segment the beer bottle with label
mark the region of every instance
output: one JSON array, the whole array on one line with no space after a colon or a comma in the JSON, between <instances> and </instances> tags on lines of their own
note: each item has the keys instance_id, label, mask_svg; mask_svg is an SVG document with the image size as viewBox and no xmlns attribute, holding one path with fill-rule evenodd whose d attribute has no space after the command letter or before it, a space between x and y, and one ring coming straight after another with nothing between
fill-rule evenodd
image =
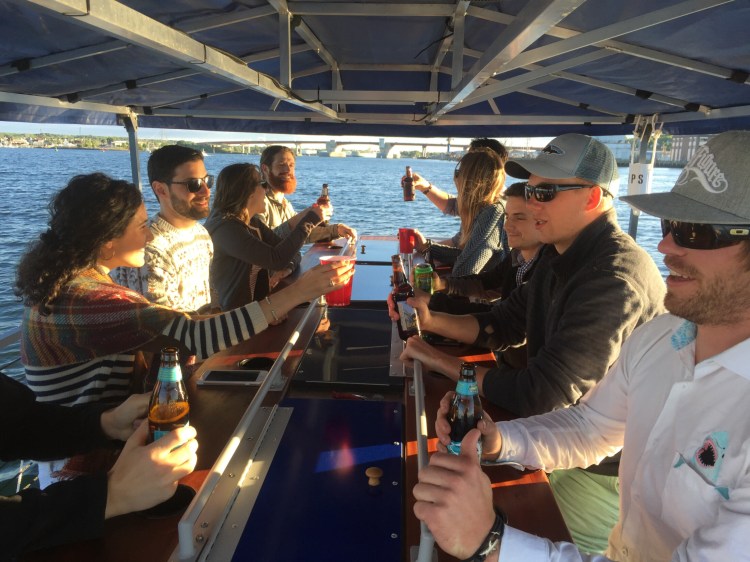
<instances>
[{"instance_id":1,"label":"beer bottle with label","mask_svg":"<svg viewBox=\"0 0 750 562\"><path fill-rule=\"evenodd\" d=\"M476 374L476 367L473 363L463 362L460 368L459 377L456 388L456 392L448 414L448 419L451 428L450 435L451 442L448 448L449 452L456 455L460 454L461 441L470 430L476 427L483 415L483 410L479 396ZM481 457L481 438L477 444L477 453Z\"/></svg>"},{"instance_id":2,"label":"beer bottle with label","mask_svg":"<svg viewBox=\"0 0 750 562\"><path fill-rule=\"evenodd\" d=\"M325 206L330 204L329 188L327 183L324 183L322 187L321 193L316 203L320 206ZM322 225L327 225L329 221L323 221Z\"/></svg>"},{"instance_id":3,"label":"beer bottle with label","mask_svg":"<svg viewBox=\"0 0 750 562\"><path fill-rule=\"evenodd\" d=\"M399 317L397 324L399 336L403 341L412 336L420 334L419 320L417 310L406 302L407 298L414 296L414 291L406 276L402 259L400 253L392 256L393 275L392 278L393 290L392 295Z\"/></svg>"},{"instance_id":4,"label":"beer bottle with label","mask_svg":"<svg viewBox=\"0 0 750 562\"><path fill-rule=\"evenodd\" d=\"M165 347L161 353L161 361L157 381L150 400L148 413L150 441L155 441L176 428L188 425L189 419L189 406L187 392L182 377L181 369L178 359L178 350L174 347Z\"/></svg>"},{"instance_id":5,"label":"beer bottle with label","mask_svg":"<svg viewBox=\"0 0 750 562\"><path fill-rule=\"evenodd\" d=\"M406 173L401 183L403 191L403 201L415 201L415 191L413 183L414 181L412 174L411 166L406 166Z\"/></svg>"}]
</instances>

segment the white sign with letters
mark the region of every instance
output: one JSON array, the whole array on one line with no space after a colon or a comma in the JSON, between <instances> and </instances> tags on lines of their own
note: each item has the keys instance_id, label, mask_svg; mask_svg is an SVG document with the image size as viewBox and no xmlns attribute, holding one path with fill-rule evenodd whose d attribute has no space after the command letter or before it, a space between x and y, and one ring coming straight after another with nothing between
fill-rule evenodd
<instances>
[{"instance_id":1,"label":"white sign with letters","mask_svg":"<svg viewBox=\"0 0 750 562\"><path fill-rule=\"evenodd\" d=\"M629 168L628 179L628 188L627 195L633 195L651 193L651 172L652 168L649 164L637 163L632 163Z\"/></svg>"}]
</instances>

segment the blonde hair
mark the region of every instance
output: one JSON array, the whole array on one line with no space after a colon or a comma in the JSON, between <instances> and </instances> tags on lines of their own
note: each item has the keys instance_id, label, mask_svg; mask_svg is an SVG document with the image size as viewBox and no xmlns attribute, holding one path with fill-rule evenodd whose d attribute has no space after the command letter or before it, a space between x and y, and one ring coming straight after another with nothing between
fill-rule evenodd
<instances>
[{"instance_id":1,"label":"blonde hair","mask_svg":"<svg viewBox=\"0 0 750 562\"><path fill-rule=\"evenodd\" d=\"M458 210L461 221L461 233L459 245L462 249L469 239L473 228L474 219L485 207L494 204L498 199L504 183L505 175L502 161L496 153L486 147L470 151L463 156L457 165L454 179L458 193Z\"/></svg>"}]
</instances>

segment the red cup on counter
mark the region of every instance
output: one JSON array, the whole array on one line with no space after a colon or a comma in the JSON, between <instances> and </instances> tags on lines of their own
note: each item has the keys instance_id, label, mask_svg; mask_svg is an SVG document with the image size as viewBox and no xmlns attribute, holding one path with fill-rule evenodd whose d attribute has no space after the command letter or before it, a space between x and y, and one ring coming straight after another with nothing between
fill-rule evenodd
<instances>
[{"instance_id":1,"label":"red cup on counter","mask_svg":"<svg viewBox=\"0 0 750 562\"><path fill-rule=\"evenodd\" d=\"M399 252L401 253L408 254L413 252L415 247L416 240L415 229L409 228L399 228L398 234L399 246Z\"/></svg>"},{"instance_id":2,"label":"red cup on counter","mask_svg":"<svg viewBox=\"0 0 750 562\"><path fill-rule=\"evenodd\" d=\"M351 299L353 279L353 274L346 284L324 295L327 303L329 306L338 307L347 306L351 303ZM323 264L337 261L340 262L356 262L356 258L349 256L324 256L320 258L320 263Z\"/></svg>"}]
</instances>

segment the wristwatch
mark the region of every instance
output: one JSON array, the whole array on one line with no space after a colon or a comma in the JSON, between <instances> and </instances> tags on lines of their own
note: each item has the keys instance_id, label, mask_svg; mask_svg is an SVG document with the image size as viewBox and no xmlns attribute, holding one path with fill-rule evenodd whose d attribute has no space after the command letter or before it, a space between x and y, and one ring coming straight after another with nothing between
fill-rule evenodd
<instances>
[{"instance_id":1,"label":"wristwatch","mask_svg":"<svg viewBox=\"0 0 750 562\"><path fill-rule=\"evenodd\" d=\"M433 187L434 186L430 183L427 188L423 191L421 192L426 195L430 192Z\"/></svg>"},{"instance_id":2,"label":"wristwatch","mask_svg":"<svg viewBox=\"0 0 750 562\"><path fill-rule=\"evenodd\" d=\"M464 560L461 562L484 562L488 556L499 549L503 535L505 526L507 522L507 515L501 510L495 506L494 508L495 514L495 519L492 527L482 543L472 557Z\"/></svg>"}]
</instances>

